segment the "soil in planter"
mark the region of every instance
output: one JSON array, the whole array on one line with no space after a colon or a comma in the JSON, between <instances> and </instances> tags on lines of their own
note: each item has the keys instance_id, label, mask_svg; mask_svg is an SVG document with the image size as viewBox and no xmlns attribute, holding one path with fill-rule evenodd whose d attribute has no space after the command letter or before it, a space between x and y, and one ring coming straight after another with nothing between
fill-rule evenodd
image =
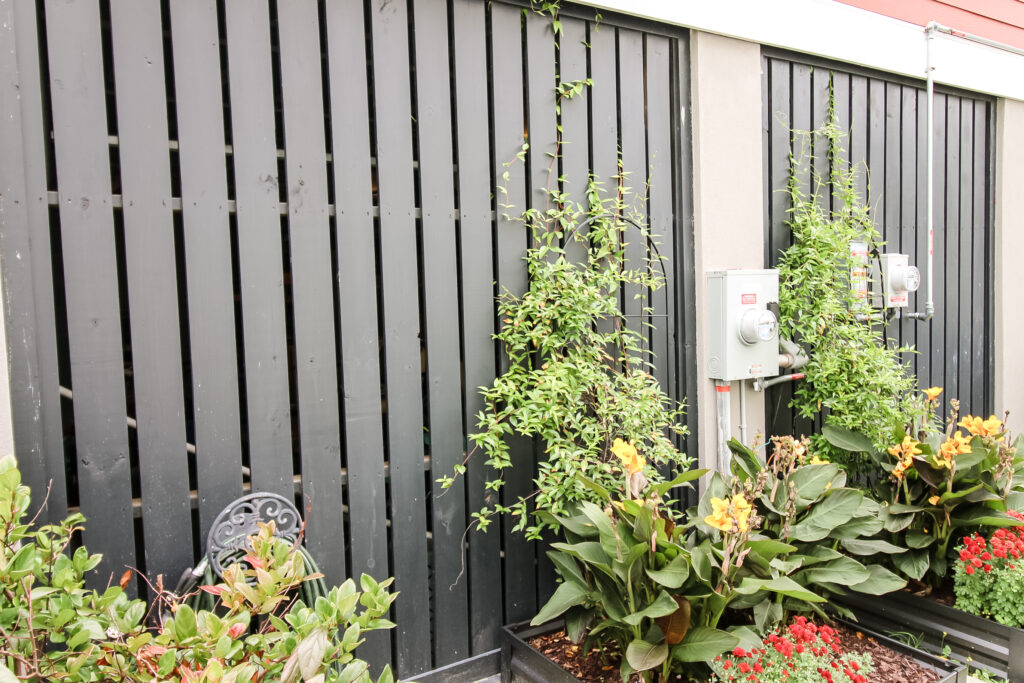
<instances>
[{"instance_id":1,"label":"soil in planter","mask_svg":"<svg viewBox=\"0 0 1024 683\"><path fill-rule=\"evenodd\" d=\"M940 678L936 672L924 669L910 657L890 649L863 633L840 625L835 626L842 649L847 652L870 653L876 669L870 678L871 683L935 683ZM569 640L564 630L531 638L528 643L584 683L621 683L618 657L609 656L606 660L595 654L585 655L580 648Z\"/></svg>"}]
</instances>

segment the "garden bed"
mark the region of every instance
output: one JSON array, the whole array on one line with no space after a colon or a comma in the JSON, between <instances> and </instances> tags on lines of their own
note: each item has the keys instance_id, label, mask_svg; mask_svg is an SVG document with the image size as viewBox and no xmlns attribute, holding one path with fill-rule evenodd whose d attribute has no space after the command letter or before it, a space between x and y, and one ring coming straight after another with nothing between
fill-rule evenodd
<instances>
[{"instance_id":1,"label":"garden bed","mask_svg":"<svg viewBox=\"0 0 1024 683\"><path fill-rule=\"evenodd\" d=\"M543 637L555 635L564 628L561 620L533 627L525 623L504 627L503 632L502 661L502 683L577 683L582 680L592 683L612 683L620 681L617 665L607 670L600 666L569 666L576 671L584 671L594 678L578 678L547 656L533 644L540 636L542 646L552 642ZM931 655L869 629L860 624L854 625L840 620L839 624L853 631L864 633L866 642L872 639L879 645L911 658L919 667L936 673L937 683L965 683L967 679L966 666ZM914 681L902 667L893 681ZM878 658L878 648L865 647L874 657ZM573 663L576 655L562 657ZM879 669L884 671L885 665L879 661ZM566 652L572 652L571 645L567 645Z\"/></svg>"},{"instance_id":2,"label":"garden bed","mask_svg":"<svg viewBox=\"0 0 1024 683\"><path fill-rule=\"evenodd\" d=\"M870 628L887 632L903 632L922 637L921 648L938 654L947 645L952 651L951 656L959 661L969 661L972 668L982 669L1013 683L1024 683L1024 630L1008 626L955 608L933 599L922 597L904 591L877 597L861 595L847 597L843 600L856 614L860 623Z\"/></svg>"}]
</instances>

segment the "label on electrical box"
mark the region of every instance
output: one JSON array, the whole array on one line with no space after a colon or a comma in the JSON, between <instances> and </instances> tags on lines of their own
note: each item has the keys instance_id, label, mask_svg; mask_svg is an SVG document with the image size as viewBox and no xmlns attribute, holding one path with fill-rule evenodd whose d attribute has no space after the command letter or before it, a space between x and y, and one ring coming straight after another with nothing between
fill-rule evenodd
<instances>
[{"instance_id":1,"label":"label on electrical box","mask_svg":"<svg viewBox=\"0 0 1024 683\"><path fill-rule=\"evenodd\" d=\"M749 366L747 372L749 376L758 376L764 374L764 369L763 364L757 363L759 364L753 364Z\"/></svg>"},{"instance_id":2,"label":"label on electrical box","mask_svg":"<svg viewBox=\"0 0 1024 683\"><path fill-rule=\"evenodd\" d=\"M890 307L901 306L906 306L908 302L908 298L907 294L903 293L904 294L896 294L888 296L888 304Z\"/></svg>"},{"instance_id":3,"label":"label on electrical box","mask_svg":"<svg viewBox=\"0 0 1024 683\"><path fill-rule=\"evenodd\" d=\"M746 305L752 305L757 303L757 293L745 293L741 295L741 304Z\"/></svg>"}]
</instances>

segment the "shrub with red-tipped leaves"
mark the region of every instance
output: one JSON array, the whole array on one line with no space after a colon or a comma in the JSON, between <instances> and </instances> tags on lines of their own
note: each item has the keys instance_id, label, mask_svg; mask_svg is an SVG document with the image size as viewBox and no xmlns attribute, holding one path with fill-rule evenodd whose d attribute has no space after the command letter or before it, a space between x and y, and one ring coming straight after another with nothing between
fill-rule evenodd
<instances>
[{"instance_id":1,"label":"shrub with red-tipped leaves","mask_svg":"<svg viewBox=\"0 0 1024 683\"><path fill-rule=\"evenodd\" d=\"M826 625L818 625L804 617L798 617L785 629L771 634L762 641L761 646L748 650L738 647L731 654L718 657L712 663L713 674L712 681L721 682L786 683L867 683L874 664L869 654L843 652L833 629Z\"/></svg>"},{"instance_id":2,"label":"shrub with red-tipped leaves","mask_svg":"<svg viewBox=\"0 0 1024 683\"><path fill-rule=\"evenodd\" d=\"M999 528L987 537L977 533L964 538L957 550L958 556L954 565L954 589L957 609L980 615L1010 626L1024 627L1024 607L1018 597L1024 593L1024 527ZM1024 514L1011 510L1010 515L1024 522Z\"/></svg>"}]
</instances>

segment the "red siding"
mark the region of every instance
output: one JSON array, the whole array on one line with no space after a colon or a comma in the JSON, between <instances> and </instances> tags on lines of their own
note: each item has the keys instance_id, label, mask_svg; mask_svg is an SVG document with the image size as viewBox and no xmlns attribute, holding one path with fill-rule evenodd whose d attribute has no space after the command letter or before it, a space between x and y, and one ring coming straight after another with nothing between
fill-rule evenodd
<instances>
[{"instance_id":1,"label":"red siding","mask_svg":"<svg viewBox=\"0 0 1024 683\"><path fill-rule=\"evenodd\" d=\"M959 31L973 34L1024 49L1024 0L898 0L836 0L843 3L923 26L933 20Z\"/></svg>"}]
</instances>

